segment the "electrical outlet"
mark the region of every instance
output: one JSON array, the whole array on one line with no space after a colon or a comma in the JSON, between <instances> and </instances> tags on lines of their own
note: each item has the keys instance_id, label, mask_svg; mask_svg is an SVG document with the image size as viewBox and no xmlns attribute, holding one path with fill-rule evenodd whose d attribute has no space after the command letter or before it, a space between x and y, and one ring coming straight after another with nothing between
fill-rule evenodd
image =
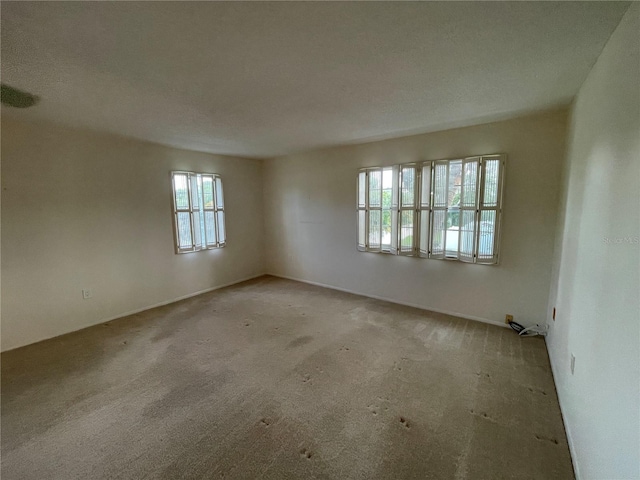
<instances>
[{"instance_id":1,"label":"electrical outlet","mask_svg":"<svg viewBox=\"0 0 640 480\"><path fill-rule=\"evenodd\" d=\"M92 293L91 289L82 289L82 297L83 299L87 299L92 298Z\"/></svg>"},{"instance_id":2,"label":"electrical outlet","mask_svg":"<svg viewBox=\"0 0 640 480\"><path fill-rule=\"evenodd\" d=\"M513 322L513 315L509 314L506 314L505 319L505 323L509 324L509 323Z\"/></svg>"},{"instance_id":3,"label":"electrical outlet","mask_svg":"<svg viewBox=\"0 0 640 480\"><path fill-rule=\"evenodd\" d=\"M572 353L571 355L571 359L570 366L571 373L573 376L575 369L575 357Z\"/></svg>"}]
</instances>

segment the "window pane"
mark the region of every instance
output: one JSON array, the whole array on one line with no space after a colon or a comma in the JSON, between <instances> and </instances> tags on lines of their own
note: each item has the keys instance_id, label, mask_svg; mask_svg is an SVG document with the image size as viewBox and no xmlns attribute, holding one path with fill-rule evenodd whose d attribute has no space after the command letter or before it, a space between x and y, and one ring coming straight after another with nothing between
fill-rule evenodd
<instances>
[{"instance_id":1,"label":"window pane","mask_svg":"<svg viewBox=\"0 0 640 480\"><path fill-rule=\"evenodd\" d=\"M202 176L203 200L203 205L205 209L214 209L213 179L211 176Z\"/></svg>"},{"instance_id":2,"label":"window pane","mask_svg":"<svg viewBox=\"0 0 640 480\"><path fill-rule=\"evenodd\" d=\"M193 214L194 227L195 241L195 246L198 248L202 246L202 233L204 225L203 222L203 218L199 211L194 211Z\"/></svg>"},{"instance_id":3,"label":"window pane","mask_svg":"<svg viewBox=\"0 0 640 480\"><path fill-rule=\"evenodd\" d=\"M358 213L358 245L365 246L366 238L366 211L360 210Z\"/></svg>"},{"instance_id":4,"label":"window pane","mask_svg":"<svg viewBox=\"0 0 640 480\"><path fill-rule=\"evenodd\" d=\"M382 175L382 208L388 209L391 208L392 203L393 187L393 174L392 169L384 169Z\"/></svg>"},{"instance_id":5,"label":"window pane","mask_svg":"<svg viewBox=\"0 0 640 480\"><path fill-rule=\"evenodd\" d=\"M494 254L494 239L496 219L496 211L492 210L487 211L481 211L480 216L478 252L478 257L492 257Z\"/></svg>"},{"instance_id":6,"label":"window pane","mask_svg":"<svg viewBox=\"0 0 640 480\"><path fill-rule=\"evenodd\" d=\"M381 210L369 211L369 246L373 248L379 248L381 245Z\"/></svg>"},{"instance_id":7,"label":"window pane","mask_svg":"<svg viewBox=\"0 0 640 480\"><path fill-rule=\"evenodd\" d=\"M420 210L420 234L419 238L420 242L420 250L424 253L428 252L429 230L429 210Z\"/></svg>"},{"instance_id":8,"label":"window pane","mask_svg":"<svg viewBox=\"0 0 640 480\"><path fill-rule=\"evenodd\" d=\"M175 174L173 177L174 184L175 202L177 209L188 209L189 207L188 195L187 174Z\"/></svg>"},{"instance_id":9,"label":"window pane","mask_svg":"<svg viewBox=\"0 0 640 480\"><path fill-rule=\"evenodd\" d=\"M433 216L433 232L432 253L437 254L442 254L444 251L444 246L446 231L445 227L446 223L446 211L442 210L435 210Z\"/></svg>"},{"instance_id":10,"label":"window pane","mask_svg":"<svg viewBox=\"0 0 640 480\"><path fill-rule=\"evenodd\" d=\"M484 201L484 206L492 207L497 205L498 197L499 167L500 161L499 159L492 159L488 160L485 160Z\"/></svg>"},{"instance_id":11,"label":"window pane","mask_svg":"<svg viewBox=\"0 0 640 480\"><path fill-rule=\"evenodd\" d=\"M190 213L186 212L179 212L177 215L178 237L178 243L180 248L190 248L193 246L191 234L191 222Z\"/></svg>"},{"instance_id":12,"label":"window pane","mask_svg":"<svg viewBox=\"0 0 640 480\"><path fill-rule=\"evenodd\" d=\"M392 213L390 209L383 209L381 213L382 217L381 247L386 250L388 250L391 248L392 222Z\"/></svg>"},{"instance_id":13,"label":"window pane","mask_svg":"<svg viewBox=\"0 0 640 480\"><path fill-rule=\"evenodd\" d=\"M217 177L215 179L216 187L215 185L216 203L218 208L220 208L224 207L224 204L223 191L221 178Z\"/></svg>"},{"instance_id":14,"label":"window pane","mask_svg":"<svg viewBox=\"0 0 640 480\"><path fill-rule=\"evenodd\" d=\"M219 244L220 243L225 243L226 241L226 235L224 215L224 211L218 211L217 214L218 239Z\"/></svg>"},{"instance_id":15,"label":"window pane","mask_svg":"<svg viewBox=\"0 0 640 480\"><path fill-rule=\"evenodd\" d=\"M199 226L201 242L204 245L206 245L205 221L205 218L203 212L200 212L199 217Z\"/></svg>"},{"instance_id":16,"label":"window pane","mask_svg":"<svg viewBox=\"0 0 640 480\"><path fill-rule=\"evenodd\" d=\"M460 211L457 209L449 209L451 210L447 210L447 216L446 214L447 222L447 229L454 227L459 227L460 225Z\"/></svg>"},{"instance_id":17,"label":"window pane","mask_svg":"<svg viewBox=\"0 0 640 480\"><path fill-rule=\"evenodd\" d=\"M401 201L401 205L407 207L415 205L415 167L406 167L402 169Z\"/></svg>"},{"instance_id":18,"label":"window pane","mask_svg":"<svg viewBox=\"0 0 640 480\"><path fill-rule=\"evenodd\" d=\"M191 182L192 204L192 208L198 209L200 205L201 191L201 179L200 175L191 175Z\"/></svg>"},{"instance_id":19,"label":"window pane","mask_svg":"<svg viewBox=\"0 0 640 480\"><path fill-rule=\"evenodd\" d=\"M459 225L460 211L448 211L446 215L446 222L447 226L445 248L447 255L452 256L457 256L458 252L459 244Z\"/></svg>"},{"instance_id":20,"label":"window pane","mask_svg":"<svg viewBox=\"0 0 640 480\"><path fill-rule=\"evenodd\" d=\"M460 229L460 254L469 257L473 255L473 247L475 224L475 211L471 210L465 210L461 212L462 218L462 225Z\"/></svg>"},{"instance_id":21,"label":"window pane","mask_svg":"<svg viewBox=\"0 0 640 480\"><path fill-rule=\"evenodd\" d=\"M364 208L366 205L366 172L360 172L358 175L358 206Z\"/></svg>"},{"instance_id":22,"label":"window pane","mask_svg":"<svg viewBox=\"0 0 640 480\"><path fill-rule=\"evenodd\" d=\"M447 163L436 163L435 167L434 178L434 206L439 207L443 207L448 205L447 198Z\"/></svg>"},{"instance_id":23,"label":"window pane","mask_svg":"<svg viewBox=\"0 0 640 480\"><path fill-rule=\"evenodd\" d=\"M431 165L424 165L422 169L421 186L421 202L423 206L428 206L431 202Z\"/></svg>"},{"instance_id":24,"label":"window pane","mask_svg":"<svg viewBox=\"0 0 640 480\"><path fill-rule=\"evenodd\" d=\"M461 205L467 207L475 207L477 194L477 185L476 187L477 180L478 162L476 161L464 162L462 200Z\"/></svg>"},{"instance_id":25,"label":"window pane","mask_svg":"<svg viewBox=\"0 0 640 480\"><path fill-rule=\"evenodd\" d=\"M390 168L386 168L382 170L382 202L381 223L381 248L384 250L390 250L392 241L392 214L391 210L393 202L393 170Z\"/></svg>"},{"instance_id":26,"label":"window pane","mask_svg":"<svg viewBox=\"0 0 640 480\"><path fill-rule=\"evenodd\" d=\"M414 228L413 221L414 217L414 213L411 209L410 211L402 211L401 214L400 251L405 252L409 252L413 250L413 236Z\"/></svg>"},{"instance_id":27,"label":"window pane","mask_svg":"<svg viewBox=\"0 0 640 480\"><path fill-rule=\"evenodd\" d=\"M372 207L380 207L381 205L382 176L382 172L378 170L376 171L369 171L369 205Z\"/></svg>"},{"instance_id":28,"label":"window pane","mask_svg":"<svg viewBox=\"0 0 640 480\"><path fill-rule=\"evenodd\" d=\"M206 244L209 246L215 245L217 240L216 239L215 227L214 212L212 211L205 211L204 214L205 223L206 239Z\"/></svg>"},{"instance_id":29,"label":"window pane","mask_svg":"<svg viewBox=\"0 0 640 480\"><path fill-rule=\"evenodd\" d=\"M449 165L448 192L447 206L460 206L460 201L462 178L462 161L452 161Z\"/></svg>"}]
</instances>

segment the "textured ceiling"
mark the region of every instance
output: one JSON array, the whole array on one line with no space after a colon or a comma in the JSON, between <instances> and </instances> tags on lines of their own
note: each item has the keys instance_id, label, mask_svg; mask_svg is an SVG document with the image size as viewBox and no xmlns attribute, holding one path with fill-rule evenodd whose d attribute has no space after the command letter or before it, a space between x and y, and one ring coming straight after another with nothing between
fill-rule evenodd
<instances>
[{"instance_id":1,"label":"textured ceiling","mask_svg":"<svg viewBox=\"0 0 640 480\"><path fill-rule=\"evenodd\" d=\"M2 109L3 116L46 119L67 125L111 132L188 149L253 157L267 157L296 151L461 126L569 104L629 4L614 2L335 2L255 3L233 2L1 2L2 82L41 96L41 103L27 110Z\"/></svg>"}]
</instances>

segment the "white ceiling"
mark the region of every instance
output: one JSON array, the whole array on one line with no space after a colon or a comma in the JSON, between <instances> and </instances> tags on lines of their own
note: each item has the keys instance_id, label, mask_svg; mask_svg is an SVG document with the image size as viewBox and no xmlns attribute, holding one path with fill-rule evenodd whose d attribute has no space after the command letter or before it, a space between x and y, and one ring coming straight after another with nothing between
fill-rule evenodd
<instances>
[{"instance_id":1,"label":"white ceiling","mask_svg":"<svg viewBox=\"0 0 640 480\"><path fill-rule=\"evenodd\" d=\"M2 114L23 118L42 118L67 125L111 132L188 149L243 156L266 157L325 146L431 131L481 122L569 104L630 3L624 2L331 2L256 3L160 2L1 2L2 82L41 96L41 103L29 110L2 109Z\"/></svg>"}]
</instances>

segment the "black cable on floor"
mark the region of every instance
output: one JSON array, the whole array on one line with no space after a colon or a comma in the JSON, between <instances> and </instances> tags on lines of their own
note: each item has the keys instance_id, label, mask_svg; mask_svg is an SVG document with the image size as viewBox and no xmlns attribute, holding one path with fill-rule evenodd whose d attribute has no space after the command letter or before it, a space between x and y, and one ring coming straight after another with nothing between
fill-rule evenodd
<instances>
[{"instance_id":1,"label":"black cable on floor","mask_svg":"<svg viewBox=\"0 0 640 480\"><path fill-rule=\"evenodd\" d=\"M517 333L519 334L521 331L525 329L525 327L515 322L511 321L510 323L509 321L509 326Z\"/></svg>"}]
</instances>

